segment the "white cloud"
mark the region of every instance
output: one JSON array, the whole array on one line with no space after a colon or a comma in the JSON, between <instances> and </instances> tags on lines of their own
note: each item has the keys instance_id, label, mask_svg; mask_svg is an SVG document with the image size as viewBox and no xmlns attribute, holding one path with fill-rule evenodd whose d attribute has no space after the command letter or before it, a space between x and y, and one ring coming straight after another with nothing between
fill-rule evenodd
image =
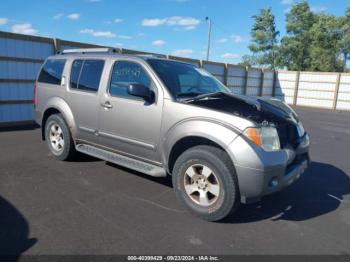
<instances>
[{"instance_id":1,"label":"white cloud","mask_svg":"<svg viewBox=\"0 0 350 262\"><path fill-rule=\"evenodd\" d=\"M4 25L8 23L8 19L6 18L0 18L0 25Z\"/></svg>"},{"instance_id":2,"label":"white cloud","mask_svg":"<svg viewBox=\"0 0 350 262\"><path fill-rule=\"evenodd\" d=\"M118 38L121 39L126 39L127 40L132 39L132 37L127 35L118 35Z\"/></svg>"},{"instance_id":3,"label":"white cloud","mask_svg":"<svg viewBox=\"0 0 350 262\"><path fill-rule=\"evenodd\" d=\"M171 53L172 55L177 56L183 57L187 57L193 53L193 50L189 49L178 49L180 50L176 50Z\"/></svg>"},{"instance_id":4,"label":"white cloud","mask_svg":"<svg viewBox=\"0 0 350 262\"><path fill-rule=\"evenodd\" d=\"M64 15L63 13L59 13L55 15L54 14L53 19L57 20L61 19Z\"/></svg>"},{"instance_id":5,"label":"white cloud","mask_svg":"<svg viewBox=\"0 0 350 262\"><path fill-rule=\"evenodd\" d=\"M219 38L221 39L217 39L216 42L219 43L225 43L229 40L226 38Z\"/></svg>"},{"instance_id":6,"label":"white cloud","mask_svg":"<svg viewBox=\"0 0 350 262\"><path fill-rule=\"evenodd\" d=\"M80 33L85 34L89 34L95 37L99 37L112 38L116 37L116 34L113 33L109 31L96 31L92 29L84 29L80 31Z\"/></svg>"},{"instance_id":7,"label":"white cloud","mask_svg":"<svg viewBox=\"0 0 350 262\"><path fill-rule=\"evenodd\" d=\"M239 35L232 35L230 36L234 43L238 44L244 42L245 42L245 41L244 37L243 37Z\"/></svg>"},{"instance_id":8,"label":"white cloud","mask_svg":"<svg viewBox=\"0 0 350 262\"><path fill-rule=\"evenodd\" d=\"M38 30L34 29L30 23L25 23L23 24L14 24L11 29L13 33L25 34L32 35L36 35L38 32Z\"/></svg>"},{"instance_id":9,"label":"white cloud","mask_svg":"<svg viewBox=\"0 0 350 262\"><path fill-rule=\"evenodd\" d=\"M116 18L112 20L108 20L103 23L110 25L114 23L117 24L124 22L124 19L120 18Z\"/></svg>"},{"instance_id":10,"label":"white cloud","mask_svg":"<svg viewBox=\"0 0 350 262\"><path fill-rule=\"evenodd\" d=\"M281 4L285 5L289 5L293 3L295 1L293 0L282 0L281 3Z\"/></svg>"},{"instance_id":11,"label":"white cloud","mask_svg":"<svg viewBox=\"0 0 350 262\"><path fill-rule=\"evenodd\" d=\"M197 27L195 26L191 25L193 26L187 26L183 29L188 30L193 30Z\"/></svg>"},{"instance_id":12,"label":"white cloud","mask_svg":"<svg viewBox=\"0 0 350 262\"><path fill-rule=\"evenodd\" d=\"M119 47L123 46L123 43L118 43L120 42L113 44L117 47Z\"/></svg>"},{"instance_id":13,"label":"white cloud","mask_svg":"<svg viewBox=\"0 0 350 262\"><path fill-rule=\"evenodd\" d=\"M186 26L196 26L200 24L200 20L190 17L173 16L166 19L166 23L169 25Z\"/></svg>"},{"instance_id":14,"label":"white cloud","mask_svg":"<svg viewBox=\"0 0 350 262\"><path fill-rule=\"evenodd\" d=\"M242 57L238 54L232 53L226 53L222 55L221 56L221 57L227 60L236 60L241 58Z\"/></svg>"},{"instance_id":15,"label":"white cloud","mask_svg":"<svg viewBox=\"0 0 350 262\"><path fill-rule=\"evenodd\" d=\"M142 37L146 35L143 33L139 33L138 32L137 37Z\"/></svg>"},{"instance_id":16,"label":"white cloud","mask_svg":"<svg viewBox=\"0 0 350 262\"><path fill-rule=\"evenodd\" d=\"M124 21L125 20L120 18L116 18L112 21L115 23L120 23Z\"/></svg>"},{"instance_id":17,"label":"white cloud","mask_svg":"<svg viewBox=\"0 0 350 262\"><path fill-rule=\"evenodd\" d=\"M142 24L142 26L149 26L149 27L162 25L165 24L166 20L167 19L161 19L155 18L153 19L143 19Z\"/></svg>"},{"instance_id":18,"label":"white cloud","mask_svg":"<svg viewBox=\"0 0 350 262\"><path fill-rule=\"evenodd\" d=\"M93 32L92 35L96 37L101 37L112 38L116 36L115 34L109 31L96 31L98 32Z\"/></svg>"},{"instance_id":19,"label":"white cloud","mask_svg":"<svg viewBox=\"0 0 350 262\"><path fill-rule=\"evenodd\" d=\"M79 31L81 32L79 33L86 34L91 34L95 31L92 29L84 29Z\"/></svg>"},{"instance_id":20,"label":"white cloud","mask_svg":"<svg viewBox=\"0 0 350 262\"><path fill-rule=\"evenodd\" d=\"M167 41L162 40L156 40L152 42L152 45L157 46L162 46L167 43L165 42Z\"/></svg>"},{"instance_id":21,"label":"white cloud","mask_svg":"<svg viewBox=\"0 0 350 262\"><path fill-rule=\"evenodd\" d=\"M162 25L175 26L179 26L184 27L185 30L190 30L194 29L200 24L200 20L195 18L189 17L173 16L171 17L161 18L143 19L141 24L144 26L153 27Z\"/></svg>"},{"instance_id":22,"label":"white cloud","mask_svg":"<svg viewBox=\"0 0 350 262\"><path fill-rule=\"evenodd\" d=\"M66 17L69 19L74 20L78 20L80 18L80 14L78 13L73 13L71 14L70 14Z\"/></svg>"},{"instance_id":23,"label":"white cloud","mask_svg":"<svg viewBox=\"0 0 350 262\"><path fill-rule=\"evenodd\" d=\"M327 7L323 6L311 6L310 8L312 12L316 13L325 12L327 9Z\"/></svg>"}]
</instances>

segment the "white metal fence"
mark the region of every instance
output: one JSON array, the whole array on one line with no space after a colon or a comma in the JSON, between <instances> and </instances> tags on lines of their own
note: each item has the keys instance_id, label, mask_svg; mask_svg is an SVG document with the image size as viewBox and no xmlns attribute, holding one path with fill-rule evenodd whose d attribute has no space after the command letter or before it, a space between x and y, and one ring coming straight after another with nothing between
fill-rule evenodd
<instances>
[{"instance_id":1,"label":"white metal fence","mask_svg":"<svg viewBox=\"0 0 350 262\"><path fill-rule=\"evenodd\" d=\"M166 58L184 61L195 64L206 69L226 85L236 94L255 96L277 97L292 105L296 105L339 110L350 110L350 74L342 73L328 73L285 71L275 71L257 68L248 68L236 65L177 57L167 55ZM33 84L39 69L45 58L62 49L81 47L97 47L93 45L50 38L16 34L0 31L0 126L21 122L32 121L33 117ZM121 53L146 53L141 51L121 49Z\"/></svg>"}]
</instances>

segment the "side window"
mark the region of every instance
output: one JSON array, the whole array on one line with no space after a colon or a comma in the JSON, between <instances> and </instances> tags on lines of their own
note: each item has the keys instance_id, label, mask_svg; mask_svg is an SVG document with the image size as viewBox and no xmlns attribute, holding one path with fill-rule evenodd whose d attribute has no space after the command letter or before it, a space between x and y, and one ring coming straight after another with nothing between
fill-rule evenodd
<instances>
[{"instance_id":1,"label":"side window","mask_svg":"<svg viewBox=\"0 0 350 262\"><path fill-rule=\"evenodd\" d=\"M39 75L38 82L46 83L50 84L59 85L61 84L61 81L62 75L66 60L62 59L48 59L42 68L42 69Z\"/></svg>"},{"instance_id":2,"label":"side window","mask_svg":"<svg viewBox=\"0 0 350 262\"><path fill-rule=\"evenodd\" d=\"M133 99L137 99L136 97L129 95L127 91L129 84L134 83L141 84L151 89L151 80L146 71L142 67L142 66L134 62L124 61L119 61L114 64L112 71L110 86L110 94L114 96L125 97Z\"/></svg>"},{"instance_id":3,"label":"side window","mask_svg":"<svg viewBox=\"0 0 350 262\"><path fill-rule=\"evenodd\" d=\"M70 78L70 87L73 88L77 89L78 87L78 82L81 71L82 66L83 62L83 60L75 60L72 65L71 73Z\"/></svg>"},{"instance_id":4,"label":"side window","mask_svg":"<svg viewBox=\"0 0 350 262\"><path fill-rule=\"evenodd\" d=\"M70 88L75 89L88 91L97 92L99 87L101 77L104 65L104 61L100 60L75 60L72 65L70 80Z\"/></svg>"},{"instance_id":5,"label":"side window","mask_svg":"<svg viewBox=\"0 0 350 262\"><path fill-rule=\"evenodd\" d=\"M97 92L97 91L99 87L101 77L104 64L104 61L100 60L85 60L83 64L83 65L79 80L79 85L78 89Z\"/></svg>"}]
</instances>

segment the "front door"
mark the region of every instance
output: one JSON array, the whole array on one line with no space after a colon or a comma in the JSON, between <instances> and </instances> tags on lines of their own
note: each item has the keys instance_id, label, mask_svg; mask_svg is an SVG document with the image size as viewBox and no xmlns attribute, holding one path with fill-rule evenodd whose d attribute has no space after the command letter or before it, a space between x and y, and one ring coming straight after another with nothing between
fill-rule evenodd
<instances>
[{"instance_id":1,"label":"front door","mask_svg":"<svg viewBox=\"0 0 350 262\"><path fill-rule=\"evenodd\" d=\"M160 162L160 157L157 153L157 149L159 142L163 101L163 94L161 88L156 87L155 80L145 66L138 61L128 60L116 60L111 67L110 79L107 85L106 92L100 99L100 118L99 143L103 146L110 148L120 153L141 159L146 159L155 162ZM146 102L144 99L130 95L127 90L130 83L137 84L142 84L155 92L155 102Z\"/></svg>"}]
</instances>

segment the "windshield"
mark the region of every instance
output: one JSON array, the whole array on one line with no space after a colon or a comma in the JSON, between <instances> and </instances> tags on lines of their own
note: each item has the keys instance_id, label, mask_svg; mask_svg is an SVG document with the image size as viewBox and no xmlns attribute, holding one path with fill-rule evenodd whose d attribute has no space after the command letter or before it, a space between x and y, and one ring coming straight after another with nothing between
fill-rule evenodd
<instances>
[{"instance_id":1,"label":"windshield","mask_svg":"<svg viewBox=\"0 0 350 262\"><path fill-rule=\"evenodd\" d=\"M149 59L148 61L151 66L171 93L173 97L177 99L193 97L200 95L205 94L220 92L230 92L222 83L209 73L203 69L199 68L194 65L173 61L165 60Z\"/></svg>"}]
</instances>

